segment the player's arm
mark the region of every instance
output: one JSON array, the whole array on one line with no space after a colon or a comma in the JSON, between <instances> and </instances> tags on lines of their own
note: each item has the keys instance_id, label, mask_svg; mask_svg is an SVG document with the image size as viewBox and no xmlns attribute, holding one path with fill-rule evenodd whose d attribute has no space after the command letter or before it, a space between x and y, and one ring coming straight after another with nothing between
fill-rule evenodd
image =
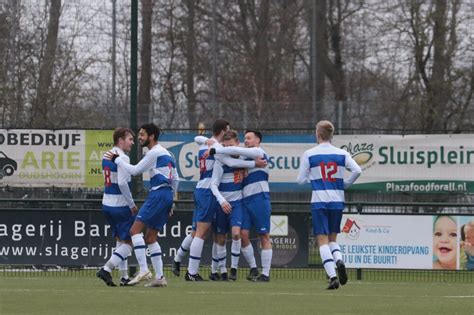
<instances>
[{"instance_id":1,"label":"player's arm","mask_svg":"<svg viewBox=\"0 0 474 315\"><path fill-rule=\"evenodd\" d=\"M206 145L210 146L214 144L216 140L208 138L204 136L199 135L194 138L195 143L197 143L199 145Z\"/></svg>"},{"instance_id":2,"label":"player's arm","mask_svg":"<svg viewBox=\"0 0 474 315\"><path fill-rule=\"evenodd\" d=\"M233 158L229 156L220 154L216 154L217 155L214 155L215 159L221 163L226 165L232 168L252 168L256 167L256 162L254 161L248 161L236 158Z\"/></svg>"},{"instance_id":3,"label":"player's arm","mask_svg":"<svg viewBox=\"0 0 474 315\"><path fill-rule=\"evenodd\" d=\"M133 213L137 209L132 196L128 182L130 181L131 177L126 171L123 167L123 165L119 165L118 167L117 165L118 186L120 191L125 199L127 204L132 211Z\"/></svg>"},{"instance_id":4,"label":"player's arm","mask_svg":"<svg viewBox=\"0 0 474 315\"><path fill-rule=\"evenodd\" d=\"M147 153L137 165L132 165L130 164L125 161L120 157L115 158L114 162L118 165L122 165L125 170L133 176L141 174L151 169L156 162L157 154L152 150L148 152Z\"/></svg>"},{"instance_id":5,"label":"player's arm","mask_svg":"<svg viewBox=\"0 0 474 315\"><path fill-rule=\"evenodd\" d=\"M226 200L218 189L219 186L223 175L224 173L221 162L216 162L214 165L212 174L210 187L213 194L215 196L217 201L218 201L225 213L230 213L232 209L231 205Z\"/></svg>"},{"instance_id":6,"label":"player's arm","mask_svg":"<svg viewBox=\"0 0 474 315\"><path fill-rule=\"evenodd\" d=\"M245 157L253 159L261 158L265 157L261 149L257 148L245 148L237 146L230 146L226 147L219 147L215 148L215 154L234 155L245 156Z\"/></svg>"},{"instance_id":7,"label":"player's arm","mask_svg":"<svg viewBox=\"0 0 474 315\"><path fill-rule=\"evenodd\" d=\"M208 141L208 138L204 136L200 135L199 135L194 138L195 143L197 143L199 145L204 145L206 141L207 139Z\"/></svg>"},{"instance_id":8,"label":"player's arm","mask_svg":"<svg viewBox=\"0 0 474 315\"><path fill-rule=\"evenodd\" d=\"M360 167L351 156L347 152L345 160L345 167L351 172L350 176L346 179L344 181L344 189L346 189L350 187L358 178L361 174L362 171Z\"/></svg>"},{"instance_id":9,"label":"player's arm","mask_svg":"<svg viewBox=\"0 0 474 315\"><path fill-rule=\"evenodd\" d=\"M172 189L176 196L177 191L178 193L178 190L180 179L178 175L178 173L176 167L172 167L171 172L171 183Z\"/></svg>"},{"instance_id":10,"label":"player's arm","mask_svg":"<svg viewBox=\"0 0 474 315\"><path fill-rule=\"evenodd\" d=\"M297 180L298 184L304 184L310 182L309 176L310 172L310 168L309 161L307 154L307 152L305 152L300 159L300 166L299 173L297 177Z\"/></svg>"}]
</instances>

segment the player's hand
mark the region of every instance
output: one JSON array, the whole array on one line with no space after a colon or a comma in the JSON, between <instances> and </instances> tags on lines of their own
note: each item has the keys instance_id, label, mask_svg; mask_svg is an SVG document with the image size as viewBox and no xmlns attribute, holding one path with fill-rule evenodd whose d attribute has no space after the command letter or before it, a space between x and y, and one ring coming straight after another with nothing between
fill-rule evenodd
<instances>
[{"instance_id":1,"label":"player's hand","mask_svg":"<svg viewBox=\"0 0 474 315\"><path fill-rule=\"evenodd\" d=\"M105 151L104 157L105 159L110 160L113 162L115 162L115 160L119 155L114 152L115 151L110 150L106 152Z\"/></svg>"},{"instance_id":2,"label":"player's hand","mask_svg":"<svg viewBox=\"0 0 474 315\"><path fill-rule=\"evenodd\" d=\"M222 203L221 206L224 212L224 213L229 214L232 212L232 207L229 203L225 201L225 202Z\"/></svg>"},{"instance_id":3,"label":"player's hand","mask_svg":"<svg viewBox=\"0 0 474 315\"><path fill-rule=\"evenodd\" d=\"M261 158L257 158L255 161L255 167L260 168L265 168L267 165L267 161Z\"/></svg>"},{"instance_id":4,"label":"player's hand","mask_svg":"<svg viewBox=\"0 0 474 315\"><path fill-rule=\"evenodd\" d=\"M138 212L138 210L136 206L134 206L134 207L130 209L132 214L132 215L136 215Z\"/></svg>"},{"instance_id":5,"label":"player's hand","mask_svg":"<svg viewBox=\"0 0 474 315\"><path fill-rule=\"evenodd\" d=\"M174 213L175 207L176 209L176 205L173 201L173 204L169 212L169 217L172 217Z\"/></svg>"}]
</instances>

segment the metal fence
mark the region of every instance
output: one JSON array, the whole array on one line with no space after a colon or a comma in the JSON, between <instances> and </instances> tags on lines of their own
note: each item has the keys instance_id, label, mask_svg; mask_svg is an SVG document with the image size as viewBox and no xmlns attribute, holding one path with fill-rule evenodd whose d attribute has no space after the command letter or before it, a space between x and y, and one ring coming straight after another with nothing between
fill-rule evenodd
<instances>
[{"instance_id":1,"label":"metal fence","mask_svg":"<svg viewBox=\"0 0 474 315\"><path fill-rule=\"evenodd\" d=\"M345 212L352 215L441 215L439 214L466 216L474 216L474 204L419 203L385 203L363 202L347 202ZM302 202L274 201L271 206L274 215L294 213L302 214L309 219L306 227L299 227L307 229L308 241L307 266L302 268L284 267L278 267L272 268L272 276L277 279L324 279L325 275L315 238L311 234L309 202ZM386 269L352 268L349 272L350 279L382 281L423 281L446 282L464 282L468 283L474 281L474 272L465 270L434 270L412 269ZM35 213L61 209L76 214L88 212L94 213L100 211L101 199L16 199L9 198L0 200L0 212L10 216L27 213ZM23 276L49 276L53 277L92 276L98 265L63 266L59 260L56 264L42 264L33 262L25 264L7 264L3 258L0 262L0 276L10 277ZM177 213L188 214L193 208L193 200L179 200L177 204ZM247 273L248 268L242 268L238 276L243 279ZM165 267L165 273L171 277L170 265ZM203 267L204 275L209 271L208 267ZM137 269L131 264L131 274ZM139 200L138 204L144 201Z\"/></svg>"}]
</instances>

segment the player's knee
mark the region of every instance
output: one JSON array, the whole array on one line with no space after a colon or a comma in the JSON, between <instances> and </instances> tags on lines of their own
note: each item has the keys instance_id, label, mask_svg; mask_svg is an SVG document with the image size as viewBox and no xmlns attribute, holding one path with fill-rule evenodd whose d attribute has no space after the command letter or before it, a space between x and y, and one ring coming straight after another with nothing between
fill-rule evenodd
<instances>
[{"instance_id":1,"label":"player's knee","mask_svg":"<svg viewBox=\"0 0 474 315\"><path fill-rule=\"evenodd\" d=\"M139 233L139 231L138 233L134 227L132 227L131 229L130 227L129 233L132 237L133 236Z\"/></svg>"},{"instance_id":2,"label":"player's knee","mask_svg":"<svg viewBox=\"0 0 474 315\"><path fill-rule=\"evenodd\" d=\"M225 245L226 239L226 235L224 234L217 234L216 241L217 244L222 246Z\"/></svg>"},{"instance_id":3,"label":"player's knee","mask_svg":"<svg viewBox=\"0 0 474 315\"><path fill-rule=\"evenodd\" d=\"M241 243L243 247L245 247L249 245L250 244L249 235L248 231L241 231L240 235L241 239Z\"/></svg>"},{"instance_id":4,"label":"player's knee","mask_svg":"<svg viewBox=\"0 0 474 315\"><path fill-rule=\"evenodd\" d=\"M270 249L272 248L272 244L271 243L269 234L264 234L260 235L260 237L263 250L264 249Z\"/></svg>"}]
</instances>

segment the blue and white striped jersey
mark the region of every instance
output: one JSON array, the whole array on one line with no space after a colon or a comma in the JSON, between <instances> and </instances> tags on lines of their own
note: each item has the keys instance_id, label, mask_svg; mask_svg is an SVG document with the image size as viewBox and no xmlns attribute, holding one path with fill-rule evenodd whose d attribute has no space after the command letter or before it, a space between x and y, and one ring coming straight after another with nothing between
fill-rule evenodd
<instances>
[{"instance_id":1,"label":"blue and white striped jersey","mask_svg":"<svg viewBox=\"0 0 474 315\"><path fill-rule=\"evenodd\" d=\"M242 189L244 174L244 169L240 168L232 168L222 164L217 160L214 165L211 181L211 189L218 202L222 205L223 202L232 202L237 201L242 199Z\"/></svg>"},{"instance_id":2,"label":"blue and white striped jersey","mask_svg":"<svg viewBox=\"0 0 474 315\"><path fill-rule=\"evenodd\" d=\"M215 161L215 156L210 156L206 158L203 157L205 153L209 150L208 146L204 144L200 145L198 156L199 160L199 165L200 177L198 182L196 186L197 189L210 189L213 170L214 165ZM212 146L214 147L222 146L217 142Z\"/></svg>"},{"instance_id":3,"label":"blue and white striped jersey","mask_svg":"<svg viewBox=\"0 0 474 315\"><path fill-rule=\"evenodd\" d=\"M131 210L135 205L130 191L131 177L124 168L117 165L111 161L103 158L102 163L102 167L104 178L104 192L102 202L103 205L110 207L123 207L128 206ZM119 155L123 160L129 162L129 158L119 147L115 147L111 150Z\"/></svg>"},{"instance_id":4,"label":"blue and white striped jersey","mask_svg":"<svg viewBox=\"0 0 474 315\"><path fill-rule=\"evenodd\" d=\"M196 186L196 189L207 189L211 193L211 181L213 168L216 161L218 161L224 165L233 168L247 168L255 166L255 161L245 161L241 159L233 158L229 156L221 154L216 154L213 156L209 156L205 159L203 159L203 155L210 149L205 143L208 138L201 136L196 136L195 141L200 145L199 154L200 178ZM224 147L214 138L210 138L215 141L211 147L217 150Z\"/></svg>"},{"instance_id":5,"label":"blue and white striped jersey","mask_svg":"<svg viewBox=\"0 0 474 315\"><path fill-rule=\"evenodd\" d=\"M132 175L138 175L148 171L150 178L150 190L155 190L169 185L176 193L179 183L179 178L176 169L176 164L175 159L169 151L164 148L159 144L157 144L149 150L137 165L131 165L119 157L114 162L119 166L123 166L126 171Z\"/></svg>"},{"instance_id":6,"label":"blue and white striped jersey","mask_svg":"<svg viewBox=\"0 0 474 315\"><path fill-rule=\"evenodd\" d=\"M252 197L261 194L269 196L269 186L268 182L269 178L269 174L268 167L263 168L253 167L249 167L244 176L243 185L243 198ZM258 158L261 158L268 161L268 156L266 152L260 147L249 148L245 148L234 146L229 146L216 149L216 153L230 155L234 155L245 156L247 160L254 160Z\"/></svg>"},{"instance_id":7,"label":"blue and white striped jersey","mask_svg":"<svg viewBox=\"0 0 474 315\"><path fill-rule=\"evenodd\" d=\"M361 167L355 162L347 151L337 148L329 143L324 142L315 147L304 152L301 158L300 171L297 180L300 184L310 182L312 187L312 196L311 203L313 209L344 209L345 204L344 189L352 185L361 173ZM351 176L344 182L344 170L347 169L351 171Z\"/></svg>"}]
</instances>

